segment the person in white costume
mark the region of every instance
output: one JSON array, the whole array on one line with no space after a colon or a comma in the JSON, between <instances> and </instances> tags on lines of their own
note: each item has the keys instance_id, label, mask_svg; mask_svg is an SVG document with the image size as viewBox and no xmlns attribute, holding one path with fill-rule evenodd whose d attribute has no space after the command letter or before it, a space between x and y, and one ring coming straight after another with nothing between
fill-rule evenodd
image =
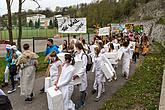
<instances>
[{"instance_id":1,"label":"person in white costume","mask_svg":"<svg viewBox=\"0 0 165 110\"><path fill-rule=\"evenodd\" d=\"M129 47L128 48L129 43L130 42L126 41L123 43L123 46L120 51L122 51L122 72L123 76L125 76L127 80L129 77L129 72L130 66L130 62L132 62L132 53Z\"/></svg>"},{"instance_id":2,"label":"person in white costume","mask_svg":"<svg viewBox=\"0 0 165 110\"><path fill-rule=\"evenodd\" d=\"M85 105L86 92L87 84L87 76L86 72L87 60L87 55L86 55L82 45L81 43L77 42L75 45L77 53L75 56L75 59L80 60L82 60L83 66L82 64L82 68L81 68L79 73L75 75L74 74L74 78L75 80L78 76L80 78L81 82L81 84L79 86L79 90L81 95L80 96L80 102L77 106L76 104L76 108L79 108Z\"/></svg>"},{"instance_id":3,"label":"person in white costume","mask_svg":"<svg viewBox=\"0 0 165 110\"><path fill-rule=\"evenodd\" d=\"M61 90L63 96L64 110L75 110L75 105L72 101L71 98L74 88L74 86L72 82L73 74L74 76L75 67L73 66L75 62L74 59L70 54L65 54L65 62L62 68L62 72L60 76L59 80L56 86L55 90L59 90L57 89Z\"/></svg>"},{"instance_id":4,"label":"person in white costume","mask_svg":"<svg viewBox=\"0 0 165 110\"><path fill-rule=\"evenodd\" d=\"M61 61L58 57L55 51L52 51L54 52L50 52L52 53L50 54L48 59L50 59L50 68L49 73L50 71L51 86L56 85L57 85L59 79L62 69L61 64L62 66L62 62Z\"/></svg>"},{"instance_id":5,"label":"person in white costume","mask_svg":"<svg viewBox=\"0 0 165 110\"><path fill-rule=\"evenodd\" d=\"M102 95L100 94L105 92L105 89L104 84L106 80L105 81L105 77L101 69L101 68L103 61L102 56L98 54L100 54L100 50L97 46L95 49L95 56L93 66L93 70L91 71L95 73L95 80L93 88L95 91L98 90L98 93L96 99L95 97L95 101L99 101L101 96Z\"/></svg>"}]
</instances>

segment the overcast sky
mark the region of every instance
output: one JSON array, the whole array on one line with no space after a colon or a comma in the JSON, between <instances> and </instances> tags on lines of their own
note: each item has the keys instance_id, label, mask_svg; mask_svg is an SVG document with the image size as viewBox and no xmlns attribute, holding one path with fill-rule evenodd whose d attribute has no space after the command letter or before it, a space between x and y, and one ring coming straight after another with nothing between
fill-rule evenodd
<instances>
[{"instance_id":1,"label":"overcast sky","mask_svg":"<svg viewBox=\"0 0 165 110\"><path fill-rule=\"evenodd\" d=\"M82 3L89 3L94 0L38 0L39 3L41 7L41 9L44 9L48 7L52 9L54 11L56 6L61 6L59 7L74 5ZM23 5L23 9L27 10L30 9L34 10L39 6L34 2L33 2L30 0L26 0L24 4ZM6 4L6 0L0 0L0 15L6 14L7 12ZM12 5L12 12L17 12L18 10L18 1L20 0L12 0L14 1Z\"/></svg>"}]
</instances>

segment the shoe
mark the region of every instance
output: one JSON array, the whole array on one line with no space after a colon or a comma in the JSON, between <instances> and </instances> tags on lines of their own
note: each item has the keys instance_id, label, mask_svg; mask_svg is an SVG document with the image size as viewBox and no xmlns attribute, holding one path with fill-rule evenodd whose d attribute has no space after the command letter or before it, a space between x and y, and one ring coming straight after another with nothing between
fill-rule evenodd
<instances>
[{"instance_id":1,"label":"shoe","mask_svg":"<svg viewBox=\"0 0 165 110\"><path fill-rule=\"evenodd\" d=\"M126 76L126 80L130 79L128 78L130 77Z\"/></svg>"},{"instance_id":2,"label":"shoe","mask_svg":"<svg viewBox=\"0 0 165 110\"><path fill-rule=\"evenodd\" d=\"M100 97L97 97L93 100L96 102L100 101Z\"/></svg>"},{"instance_id":3,"label":"shoe","mask_svg":"<svg viewBox=\"0 0 165 110\"><path fill-rule=\"evenodd\" d=\"M4 87L8 86L8 82L7 84L6 82L1 85L3 87Z\"/></svg>"},{"instance_id":4,"label":"shoe","mask_svg":"<svg viewBox=\"0 0 165 110\"><path fill-rule=\"evenodd\" d=\"M95 94L97 92L94 88L91 92L93 94Z\"/></svg>"},{"instance_id":5,"label":"shoe","mask_svg":"<svg viewBox=\"0 0 165 110\"><path fill-rule=\"evenodd\" d=\"M30 95L30 97L33 97L34 96L32 92Z\"/></svg>"},{"instance_id":6,"label":"shoe","mask_svg":"<svg viewBox=\"0 0 165 110\"><path fill-rule=\"evenodd\" d=\"M32 101L32 98L29 98L29 97L24 100L26 101Z\"/></svg>"},{"instance_id":7,"label":"shoe","mask_svg":"<svg viewBox=\"0 0 165 110\"><path fill-rule=\"evenodd\" d=\"M117 77L114 77L115 82L117 79Z\"/></svg>"},{"instance_id":8,"label":"shoe","mask_svg":"<svg viewBox=\"0 0 165 110\"><path fill-rule=\"evenodd\" d=\"M40 94L44 93L44 89L43 87L40 91Z\"/></svg>"},{"instance_id":9,"label":"shoe","mask_svg":"<svg viewBox=\"0 0 165 110\"><path fill-rule=\"evenodd\" d=\"M111 82L112 80L112 78L108 79L108 82Z\"/></svg>"},{"instance_id":10,"label":"shoe","mask_svg":"<svg viewBox=\"0 0 165 110\"><path fill-rule=\"evenodd\" d=\"M16 91L16 89L11 89L13 90L10 90L6 93L10 94Z\"/></svg>"},{"instance_id":11,"label":"shoe","mask_svg":"<svg viewBox=\"0 0 165 110\"><path fill-rule=\"evenodd\" d=\"M85 102L84 104L80 104L80 103L76 105L75 108L77 110L84 107L85 106Z\"/></svg>"},{"instance_id":12,"label":"shoe","mask_svg":"<svg viewBox=\"0 0 165 110\"><path fill-rule=\"evenodd\" d=\"M18 89L19 88L22 86L18 85Z\"/></svg>"}]
</instances>

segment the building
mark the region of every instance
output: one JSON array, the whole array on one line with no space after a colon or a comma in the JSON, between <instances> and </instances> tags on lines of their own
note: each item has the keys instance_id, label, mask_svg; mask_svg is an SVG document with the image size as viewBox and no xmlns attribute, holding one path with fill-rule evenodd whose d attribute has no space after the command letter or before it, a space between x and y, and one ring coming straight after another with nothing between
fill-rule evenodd
<instances>
[{"instance_id":1,"label":"building","mask_svg":"<svg viewBox=\"0 0 165 110\"><path fill-rule=\"evenodd\" d=\"M42 14L35 14L37 15L32 15L27 17L26 20L27 18L27 23L31 22L30 21L30 19L33 23L38 22L39 19L43 19L47 17L46 16Z\"/></svg>"}]
</instances>

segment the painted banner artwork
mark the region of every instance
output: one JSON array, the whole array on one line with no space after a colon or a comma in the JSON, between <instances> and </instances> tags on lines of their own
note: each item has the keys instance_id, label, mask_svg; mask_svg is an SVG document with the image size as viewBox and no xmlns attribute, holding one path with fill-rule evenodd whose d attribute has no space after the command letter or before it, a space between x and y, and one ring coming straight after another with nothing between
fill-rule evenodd
<instances>
[{"instance_id":1,"label":"painted banner artwork","mask_svg":"<svg viewBox=\"0 0 165 110\"><path fill-rule=\"evenodd\" d=\"M87 23L86 22L86 18L61 18L57 19L58 21L58 32L61 33L86 33L87 29L86 30Z\"/></svg>"}]
</instances>

